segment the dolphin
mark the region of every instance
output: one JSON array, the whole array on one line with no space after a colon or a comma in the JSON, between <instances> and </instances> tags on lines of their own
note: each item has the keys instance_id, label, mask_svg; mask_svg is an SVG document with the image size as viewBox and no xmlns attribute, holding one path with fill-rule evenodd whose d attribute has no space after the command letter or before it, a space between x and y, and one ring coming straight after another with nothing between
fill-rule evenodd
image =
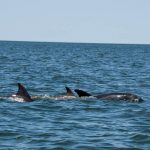
<instances>
[{"instance_id":1,"label":"dolphin","mask_svg":"<svg viewBox=\"0 0 150 150\"><path fill-rule=\"evenodd\" d=\"M142 98L134 94L128 93L109 93L105 94L102 94L94 96L92 97L98 98L96 99L111 100L127 100L135 102L142 102L143 100ZM76 89L74 90L78 95L80 97L89 96L87 97L91 96L93 96L92 95L82 90Z\"/></svg>"},{"instance_id":2,"label":"dolphin","mask_svg":"<svg viewBox=\"0 0 150 150\"><path fill-rule=\"evenodd\" d=\"M42 96L32 96L32 98L26 89L21 83L17 83L18 89L17 93L16 94L11 96L11 97L17 101L26 102L30 102L34 101L38 99L50 99L48 98L53 99L64 99L73 98L75 97L73 92L72 91L69 87L64 87L66 88L66 92L65 96L57 96L53 97L53 96L48 97Z\"/></svg>"},{"instance_id":3,"label":"dolphin","mask_svg":"<svg viewBox=\"0 0 150 150\"><path fill-rule=\"evenodd\" d=\"M29 94L26 89L21 83L17 83L18 86L18 90L16 94L11 96L15 99L16 98L17 99L18 98L22 100L24 102L32 102L33 100Z\"/></svg>"},{"instance_id":4,"label":"dolphin","mask_svg":"<svg viewBox=\"0 0 150 150\"><path fill-rule=\"evenodd\" d=\"M66 91L66 96L75 96L71 89L69 87L65 87L67 92Z\"/></svg>"}]
</instances>

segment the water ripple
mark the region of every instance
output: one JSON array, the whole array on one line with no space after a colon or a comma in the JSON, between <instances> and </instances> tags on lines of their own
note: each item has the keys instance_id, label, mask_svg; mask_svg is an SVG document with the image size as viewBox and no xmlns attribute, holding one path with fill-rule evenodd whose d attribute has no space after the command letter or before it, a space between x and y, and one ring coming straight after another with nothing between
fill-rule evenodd
<instances>
[{"instance_id":1,"label":"water ripple","mask_svg":"<svg viewBox=\"0 0 150 150\"><path fill-rule=\"evenodd\" d=\"M4 97L9 96L17 91L16 83L19 82L25 84L29 92L33 96L37 96L38 100L31 103L20 103L9 100L6 98L0 99L0 141L1 149L13 149L17 150L24 149L43 149L64 150L68 149L73 150L79 149L86 150L97 150L101 149L114 150L131 150L149 150L150 144L150 109L149 92L150 82L149 78L150 70L150 56L149 45L127 45L95 44L40 43L24 42L0 42L0 85L1 89L0 93L0 97ZM92 99L81 99L77 98L68 100L61 98L56 100L55 96L65 95L65 85L73 89L79 88L85 90L93 94L108 92L130 92L139 95L144 99L144 103L136 103L111 101ZM43 100L40 96L44 96Z\"/></svg>"}]
</instances>

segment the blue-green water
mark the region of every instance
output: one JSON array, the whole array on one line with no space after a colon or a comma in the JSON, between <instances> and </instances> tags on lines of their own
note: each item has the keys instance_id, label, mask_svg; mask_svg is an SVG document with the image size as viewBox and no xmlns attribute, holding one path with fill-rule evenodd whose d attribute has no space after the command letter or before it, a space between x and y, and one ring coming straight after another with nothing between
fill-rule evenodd
<instances>
[{"instance_id":1,"label":"blue-green water","mask_svg":"<svg viewBox=\"0 0 150 150\"><path fill-rule=\"evenodd\" d=\"M91 93L128 92L136 94L140 96L144 99L144 103L135 103L119 101L112 101L92 99L80 99L64 100L42 99L29 103L21 103L12 101L8 99L0 99L0 149L5 150L24 150L28 149L35 150L48 150L52 149L59 150L98 150L102 149L110 150L125 149L150 150L150 45L135 45L103 44L82 44L60 43L45 43L23 42L8 42L0 41L0 97L8 96L17 92L16 82L22 82L26 87L31 95L53 96L62 95L66 92L64 86L68 86L72 89L78 88L83 89Z\"/></svg>"}]
</instances>

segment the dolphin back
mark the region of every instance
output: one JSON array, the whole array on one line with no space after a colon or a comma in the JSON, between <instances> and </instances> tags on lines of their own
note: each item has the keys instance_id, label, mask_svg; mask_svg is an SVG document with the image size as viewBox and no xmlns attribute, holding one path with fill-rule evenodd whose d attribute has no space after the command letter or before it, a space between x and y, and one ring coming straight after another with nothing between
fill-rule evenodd
<instances>
[{"instance_id":1,"label":"dolphin back","mask_svg":"<svg viewBox=\"0 0 150 150\"><path fill-rule=\"evenodd\" d=\"M67 92L66 93L67 96L74 96L74 94L70 88L69 87L65 87Z\"/></svg>"},{"instance_id":2,"label":"dolphin back","mask_svg":"<svg viewBox=\"0 0 150 150\"><path fill-rule=\"evenodd\" d=\"M143 100L140 96L130 93L109 93L105 94L95 95L94 97L98 99L109 100L122 100L134 102L142 102ZM92 95L82 90L76 89L75 90L75 91L78 95L79 97L92 96Z\"/></svg>"},{"instance_id":3,"label":"dolphin back","mask_svg":"<svg viewBox=\"0 0 150 150\"><path fill-rule=\"evenodd\" d=\"M18 93L17 91L16 96L20 97L21 98L26 102L30 102L34 100L31 99L31 97L24 86L22 84L18 83L17 86L18 84Z\"/></svg>"},{"instance_id":4,"label":"dolphin back","mask_svg":"<svg viewBox=\"0 0 150 150\"><path fill-rule=\"evenodd\" d=\"M82 90L77 89L73 90L78 94L79 97L85 97L92 96L92 95Z\"/></svg>"},{"instance_id":5,"label":"dolphin back","mask_svg":"<svg viewBox=\"0 0 150 150\"><path fill-rule=\"evenodd\" d=\"M95 96L95 97L99 99L114 100L123 100L135 102L142 102L143 100L140 96L130 93L110 93L106 94L102 94Z\"/></svg>"}]
</instances>

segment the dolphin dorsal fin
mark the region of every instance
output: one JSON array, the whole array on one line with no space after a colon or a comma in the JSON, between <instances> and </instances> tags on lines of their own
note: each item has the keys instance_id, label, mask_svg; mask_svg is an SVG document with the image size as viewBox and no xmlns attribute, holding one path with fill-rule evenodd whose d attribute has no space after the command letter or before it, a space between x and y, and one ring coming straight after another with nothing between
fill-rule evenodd
<instances>
[{"instance_id":1,"label":"dolphin dorsal fin","mask_svg":"<svg viewBox=\"0 0 150 150\"><path fill-rule=\"evenodd\" d=\"M69 87L65 87L67 92L66 95L69 96L74 96L73 92L72 91Z\"/></svg>"},{"instance_id":2,"label":"dolphin dorsal fin","mask_svg":"<svg viewBox=\"0 0 150 150\"><path fill-rule=\"evenodd\" d=\"M92 95L82 90L76 89L75 88L75 91L78 95L79 97L92 96Z\"/></svg>"},{"instance_id":3,"label":"dolphin dorsal fin","mask_svg":"<svg viewBox=\"0 0 150 150\"><path fill-rule=\"evenodd\" d=\"M32 101L31 97L24 86L22 84L18 83L17 86L18 84L18 92L15 94L18 96L22 98L23 98L24 101L28 102Z\"/></svg>"}]
</instances>

